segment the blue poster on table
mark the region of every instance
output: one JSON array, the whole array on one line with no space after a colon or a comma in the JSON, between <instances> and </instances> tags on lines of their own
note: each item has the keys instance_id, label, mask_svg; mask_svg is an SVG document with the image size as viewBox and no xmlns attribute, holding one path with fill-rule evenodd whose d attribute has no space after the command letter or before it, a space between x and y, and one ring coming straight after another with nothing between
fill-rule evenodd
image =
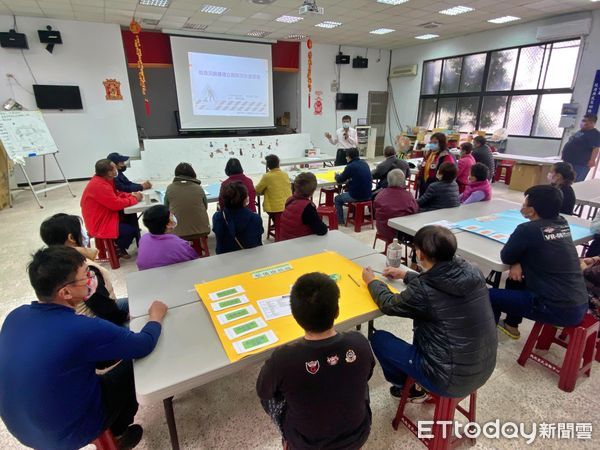
<instances>
[{"instance_id":1,"label":"blue poster on table","mask_svg":"<svg viewBox=\"0 0 600 450\"><path fill-rule=\"evenodd\" d=\"M600 70L597 70L592 88L588 105L586 112L588 114L592 114L597 115L599 110L600 104Z\"/></svg>"},{"instance_id":2,"label":"blue poster on table","mask_svg":"<svg viewBox=\"0 0 600 450\"><path fill-rule=\"evenodd\" d=\"M519 210L507 210L502 212L476 218L461 221L454 224L456 228L492 239L498 242L505 244L510 236L518 225L528 221L521 214ZM575 224L570 224L571 233L573 242L591 235L589 229Z\"/></svg>"}]
</instances>

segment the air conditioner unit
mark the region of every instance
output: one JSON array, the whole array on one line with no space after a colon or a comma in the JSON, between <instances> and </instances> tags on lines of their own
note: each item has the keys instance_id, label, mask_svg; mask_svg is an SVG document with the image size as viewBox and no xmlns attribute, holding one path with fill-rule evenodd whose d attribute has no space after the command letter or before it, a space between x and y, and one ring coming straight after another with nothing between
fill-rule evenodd
<instances>
[{"instance_id":1,"label":"air conditioner unit","mask_svg":"<svg viewBox=\"0 0 600 450\"><path fill-rule=\"evenodd\" d=\"M547 41L585 36L589 34L591 30L591 18L587 18L583 19L538 27L537 30L536 37L538 41Z\"/></svg>"},{"instance_id":2,"label":"air conditioner unit","mask_svg":"<svg viewBox=\"0 0 600 450\"><path fill-rule=\"evenodd\" d=\"M392 68L389 77L392 78L411 76L416 76L417 74L418 67L415 63L415 65L403 66L399 66Z\"/></svg>"}]
</instances>

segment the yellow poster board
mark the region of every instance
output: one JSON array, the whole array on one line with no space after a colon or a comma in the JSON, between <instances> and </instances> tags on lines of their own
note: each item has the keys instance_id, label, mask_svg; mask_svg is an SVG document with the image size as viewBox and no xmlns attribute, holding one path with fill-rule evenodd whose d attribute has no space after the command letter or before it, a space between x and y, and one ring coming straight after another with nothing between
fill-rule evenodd
<instances>
[{"instance_id":1,"label":"yellow poster board","mask_svg":"<svg viewBox=\"0 0 600 450\"><path fill-rule=\"evenodd\" d=\"M336 173L340 173L340 171L338 170L332 170L328 171L315 173L315 175L318 180L322 180L328 182L335 182L335 177Z\"/></svg>"},{"instance_id":2,"label":"yellow poster board","mask_svg":"<svg viewBox=\"0 0 600 450\"><path fill-rule=\"evenodd\" d=\"M259 306L258 301L279 296L288 296L292 285L303 274L318 271L336 277L340 291L340 312L337 323L378 310L362 278L362 267L334 252L325 252L292 260L288 262L223 278L206 283L194 285L209 314L228 357L233 362L252 354L259 353L269 348L279 346L302 337L304 332L291 315L267 320ZM235 348L236 343L251 338L271 331L277 337L276 342L240 354ZM230 339L224 330L247 323L256 319L267 326L253 332L249 332L242 337ZM239 310L256 311L223 325L218 318L227 312ZM215 311L215 303L226 302L230 299L234 299L231 307ZM238 297L245 297L243 305L235 302ZM223 292L223 298L216 302L217 292Z\"/></svg>"}]
</instances>

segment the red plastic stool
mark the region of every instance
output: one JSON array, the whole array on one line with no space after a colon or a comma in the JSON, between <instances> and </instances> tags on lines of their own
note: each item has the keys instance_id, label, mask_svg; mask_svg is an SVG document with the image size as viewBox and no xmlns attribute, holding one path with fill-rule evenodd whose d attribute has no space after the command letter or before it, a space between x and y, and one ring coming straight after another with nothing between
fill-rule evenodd
<instances>
[{"instance_id":1,"label":"red plastic stool","mask_svg":"<svg viewBox=\"0 0 600 450\"><path fill-rule=\"evenodd\" d=\"M199 239L195 239L191 241L192 247L197 253L200 258L210 256L208 245L207 237L206 236Z\"/></svg>"},{"instance_id":2,"label":"red plastic stool","mask_svg":"<svg viewBox=\"0 0 600 450\"><path fill-rule=\"evenodd\" d=\"M539 322L535 324L517 361L523 367L529 358L535 361L559 375L559 381L558 388L566 392L573 392L577 379L580 375L584 374L589 377L594 356L598 331L600 327L600 323L591 315L586 313L582 323L575 327L565 327L560 336L556 338L557 327ZM556 365L538 354L533 352L534 348L542 350L548 350L552 344L557 344L566 349L565 357L561 365Z\"/></svg>"},{"instance_id":3,"label":"red plastic stool","mask_svg":"<svg viewBox=\"0 0 600 450\"><path fill-rule=\"evenodd\" d=\"M320 189L319 198L319 202L318 206L334 206L334 197L336 193L339 193L339 189L336 187L324 187ZM323 203L322 198L323 194L325 194L325 200Z\"/></svg>"},{"instance_id":4,"label":"red plastic stool","mask_svg":"<svg viewBox=\"0 0 600 450\"><path fill-rule=\"evenodd\" d=\"M338 223L336 209L334 206L320 206L317 209L318 216L322 218L327 216L328 220L328 226L329 230L338 230Z\"/></svg>"},{"instance_id":5,"label":"red plastic stool","mask_svg":"<svg viewBox=\"0 0 600 450\"><path fill-rule=\"evenodd\" d=\"M346 226L351 223L354 223L354 232L360 232L363 225L371 225L371 228L374 229L374 223L373 204L371 200L364 201L354 202L348 203L348 213L346 221ZM366 208L369 208L369 214L364 213Z\"/></svg>"},{"instance_id":6,"label":"red plastic stool","mask_svg":"<svg viewBox=\"0 0 600 450\"><path fill-rule=\"evenodd\" d=\"M388 241L387 239L377 232L376 233L373 245L373 249L375 249L377 240L381 240L382 241L385 243L385 247L383 252L380 252L385 255L387 251L389 244L391 244L392 241Z\"/></svg>"},{"instance_id":7,"label":"red plastic stool","mask_svg":"<svg viewBox=\"0 0 600 450\"><path fill-rule=\"evenodd\" d=\"M267 232L267 240L271 237L276 241L278 241L279 233L279 225L280 219L282 212L276 213L268 213L269 216Z\"/></svg>"},{"instance_id":8,"label":"red plastic stool","mask_svg":"<svg viewBox=\"0 0 600 450\"><path fill-rule=\"evenodd\" d=\"M96 248L98 249L98 259L103 262L109 261L112 269L118 269L120 266L119 258L118 258L116 250L116 243L114 239L94 238Z\"/></svg>"},{"instance_id":9,"label":"red plastic stool","mask_svg":"<svg viewBox=\"0 0 600 450\"><path fill-rule=\"evenodd\" d=\"M117 443L110 429L106 429L103 433L94 440L91 444L95 445L96 450L118 450Z\"/></svg>"},{"instance_id":10,"label":"red plastic stool","mask_svg":"<svg viewBox=\"0 0 600 450\"><path fill-rule=\"evenodd\" d=\"M513 165L514 167L514 162L506 161L501 161L497 164L494 176L494 182L503 181L507 185L509 185L511 180Z\"/></svg>"},{"instance_id":11,"label":"red plastic stool","mask_svg":"<svg viewBox=\"0 0 600 450\"><path fill-rule=\"evenodd\" d=\"M458 410L470 422L475 422L476 416L476 400L477 392L475 391L469 395L469 407L468 411L458 404L466 397L460 398L443 397L430 393L434 400L435 404L435 408L432 427L430 434L434 437L420 437L419 439L427 448L437 450L446 450L454 447L466 440L472 445L476 444L476 439L464 437L460 438L453 435L453 425L445 426L439 423L443 421L454 421L455 411ZM409 377L407 377L396 415L392 423L394 430L397 430L400 423L404 424L414 435L418 437L418 427L405 413L405 407L408 400L408 396L410 388L415 381Z\"/></svg>"}]
</instances>

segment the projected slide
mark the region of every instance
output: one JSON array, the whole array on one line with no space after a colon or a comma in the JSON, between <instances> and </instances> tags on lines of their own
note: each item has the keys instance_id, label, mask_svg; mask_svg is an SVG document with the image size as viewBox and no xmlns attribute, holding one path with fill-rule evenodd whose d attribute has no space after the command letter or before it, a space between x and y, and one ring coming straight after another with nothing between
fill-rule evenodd
<instances>
[{"instance_id":1,"label":"projected slide","mask_svg":"<svg viewBox=\"0 0 600 450\"><path fill-rule=\"evenodd\" d=\"M263 59L192 52L188 52L193 110L193 114L197 116L231 116L264 117L269 116L269 69L268 60Z\"/></svg>"}]
</instances>

